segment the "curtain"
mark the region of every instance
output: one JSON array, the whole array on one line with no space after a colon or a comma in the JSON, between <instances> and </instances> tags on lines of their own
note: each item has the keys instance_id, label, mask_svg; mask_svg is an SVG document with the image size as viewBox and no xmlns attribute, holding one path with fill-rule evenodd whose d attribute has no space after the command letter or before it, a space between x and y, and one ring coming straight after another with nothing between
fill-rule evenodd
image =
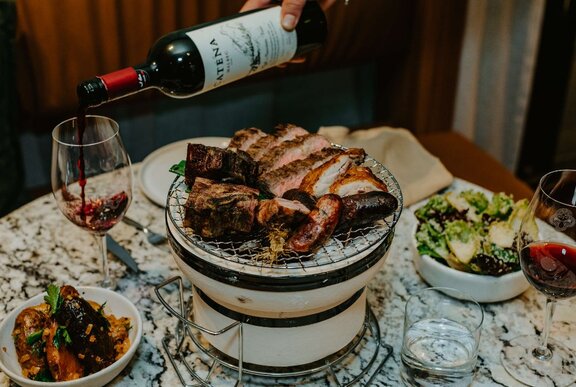
<instances>
[{"instance_id":1,"label":"curtain","mask_svg":"<svg viewBox=\"0 0 576 387\"><path fill-rule=\"evenodd\" d=\"M545 0L469 0L467 21L460 63L460 70L457 88L453 128L478 145L498 160L511 171L515 171L517 165L532 83Z\"/></svg>"},{"instance_id":2,"label":"curtain","mask_svg":"<svg viewBox=\"0 0 576 387\"><path fill-rule=\"evenodd\" d=\"M13 58L14 40L14 33L16 22L15 5L13 1L0 0L0 172L0 217L17 206L17 199L22 190L23 184L23 170L21 154L18 144L17 132L14 124L16 103L14 85L14 62Z\"/></svg>"}]
</instances>

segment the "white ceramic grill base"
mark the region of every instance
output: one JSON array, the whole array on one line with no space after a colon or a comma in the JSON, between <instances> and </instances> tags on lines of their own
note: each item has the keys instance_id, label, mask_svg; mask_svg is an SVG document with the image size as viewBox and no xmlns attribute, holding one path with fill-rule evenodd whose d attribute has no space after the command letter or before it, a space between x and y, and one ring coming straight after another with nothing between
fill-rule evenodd
<instances>
[{"instance_id":1,"label":"white ceramic grill base","mask_svg":"<svg viewBox=\"0 0 576 387\"><path fill-rule=\"evenodd\" d=\"M333 307L343 302L365 286L381 268L386 260L389 249L378 260L375 264L356 276L334 285L319 287L315 289L290 292L278 291L263 291L233 286L213 279L189 266L176 252L172 250L173 257L177 265L184 275L187 278L213 300L229 309L254 316L276 318L296 317L316 313ZM180 245L194 254L201 255L206 255L207 253L187 243L177 232L172 224L168 223L169 230ZM374 246L353 259L358 260L374 251L379 246ZM226 263L225 259L215 258L222 261Z\"/></svg>"},{"instance_id":2,"label":"white ceramic grill base","mask_svg":"<svg viewBox=\"0 0 576 387\"><path fill-rule=\"evenodd\" d=\"M287 367L301 365L314 362L337 352L351 342L360 330L365 320L366 306L366 290L364 289L359 297L346 309L338 314L323 321L295 327L266 327L253 325L246 323L242 324L243 334L243 362L263 366L280 367ZM194 322L199 325L211 330L218 331L232 324L236 321L220 313L207 304L194 289ZM219 335L202 334L207 341L221 352L237 360L239 356L239 326L224 333Z\"/></svg>"}]
</instances>

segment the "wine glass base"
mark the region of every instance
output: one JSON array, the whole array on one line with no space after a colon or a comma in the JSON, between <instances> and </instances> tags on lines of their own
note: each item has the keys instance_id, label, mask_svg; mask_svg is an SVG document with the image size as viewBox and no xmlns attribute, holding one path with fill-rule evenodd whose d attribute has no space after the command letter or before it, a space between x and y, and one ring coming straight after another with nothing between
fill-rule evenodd
<instances>
[{"instance_id":1,"label":"wine glass base","mask_svg":"<svg viewBox=\"0 0 576 387\"><path fill-rule=\"evenodd\" d=\"M540 360L533 355L533 350L539 346L539 337L534 335L526 335L517 337L508 342L505 342L501 354L501 360L502 364L508 373L517 380L529 386L565 386L572 385L576 380L576 360L575 353L561 344L553 340L549 340L548 347L552 352L552 357L548 360Z\"/></svg>"},{"instance_id":2,"label":"wine glass base","mask_svg":"<svg viewBox=\"0 0 576 387\"><path fill-rule=\"evenodd\" d=\"M110 290L115 290L117 284L115 280L111 278L109 278L101 281L99 285L101 287Z\"/></svg>"}]
</instances>

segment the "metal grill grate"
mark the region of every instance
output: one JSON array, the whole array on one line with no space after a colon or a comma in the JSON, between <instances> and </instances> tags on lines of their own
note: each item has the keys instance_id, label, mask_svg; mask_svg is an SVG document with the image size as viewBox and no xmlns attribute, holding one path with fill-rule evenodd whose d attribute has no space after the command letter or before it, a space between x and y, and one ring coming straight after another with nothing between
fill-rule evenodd
<instances>
[{"instance_id":1,"label":"metal grill grate","mask_svg":"<svg viewBox=\"0 0 576 387\"><path fill-rule=\"evenodd\" d=\"M267 261L254 259L267 251L267 234L262 231L256 232L243 239L207 239L195 234L190 228L184 227L183 223L188 192L183 177L177 177L172 184L168 194L167 207L169 221L173 224L180 234L187 242L213 256L221 258L238 263L259 268L286 269L303 269L333 264L355 256L374 246L391 233L400 216L403 205L402 194L398 183L391 173L381 164L372 158L367 157L364 166L369 168L387 185L389 192L398 199L398 207L394 213L382 221L368 227L354 229L349 232L332 235L328 242L311 254L289 254L280 258L273 263Z\"/></svg>"}]
</instances>

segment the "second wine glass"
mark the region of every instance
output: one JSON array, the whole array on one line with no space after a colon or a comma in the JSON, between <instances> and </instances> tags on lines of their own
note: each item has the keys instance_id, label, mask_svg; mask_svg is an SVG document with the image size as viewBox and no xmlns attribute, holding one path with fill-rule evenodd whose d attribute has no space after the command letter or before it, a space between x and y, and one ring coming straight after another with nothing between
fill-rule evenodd
<instances>
[{"instance_id":1,"label":"second wine glass","mask_svg":"<svg viewBox=\"0 0 576 387\"><path fill-rule=\"evenodd\" d=\"M113 120L105 116L88 116L70 119L61 123L54 128L52 135L52 158L51 173L52 191L62 213L72 222L95 236L102 260L103 277L100 286L107 288L115 288L115 281L110 277L107 258L106 233L121 220L128 208L132 199L132 174L130 160L119 134L119 125Z\"/></svg>"},{"instance_id":2,"label":"second wine glass","mask_svg":"<svg viewBox=\"0 0 576 387\"><path fill-rule=\"evenodd\" d=\"M576 296L576 170L558 170L549 173L542 177L521 224L517 244L522 270L530 284L546 297L545 318L543 330L540 337L533 335L519 336L505 343L501 356L504 367L514 378L530 386L563 386L572 385L576 380L575 352L561 343L548 339L556 301Z\"/></svg>"}]
</instances>

